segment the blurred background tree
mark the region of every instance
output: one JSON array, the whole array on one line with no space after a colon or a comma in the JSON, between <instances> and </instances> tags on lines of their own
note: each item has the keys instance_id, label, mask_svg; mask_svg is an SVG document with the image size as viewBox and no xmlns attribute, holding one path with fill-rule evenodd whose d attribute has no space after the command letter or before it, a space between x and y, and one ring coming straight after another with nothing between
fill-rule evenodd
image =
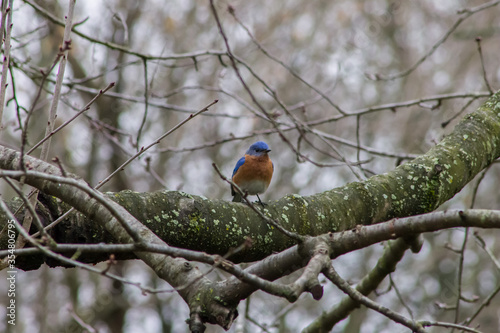
<instances>
[{"instance_id":1,"label":"blurred background tree","mask_svg":"<svg viewBox=\"0 0 500 333\"><path fill-rule=\"evenodd\" d=\"M268 141L275 166L273 181L263 199L270 201L291 193L308 195L392 170L397 164L426 152L467 113L474 111L500 84L498 1L279 1L216 1L216 6L243 79L253 95L247 93L233 69L208 1L181 0L163 1L77 1L75 25L56 126L70 118L111 81L117 85L52 140L50 157L58 156L68 170L95 186L139 149L198 109L219 98L219 104L177 131L110 181L102 190L109 191L131 190L148 192L167 188L230 201L230 190L210 166L214 162L229 176L236 161L255 139ZM0 331L23 332L84 332L73 317L77 316L100 332L187 332L188 309L175 293L141 294L137 289L76 269L42 269L18 274L19 325L12 327L1 321ZM494 296L500 289L500 270L480 245L483 240L494 255L500 253L497 231L473 231L464 242L464 230L457 229L426 235L424 247L417 255L407 255L389 281L383 282L377 301L411 317L460 322L474 313L485 299L493 297L474 322L485 332L498 332L500 299ZM12 49L1 144L18 149L22 143L20 134L30 107L37 102L28 126L28 147L43 139L56 71L50 73L38 100L36 96L44 72L54 63L62 38L67 1L16 0L13 7ZM246 317L247 332L298 332L344 296L333 286L325 286L325 297L318 302L305 295L295 304L257 292L241 308L240 317ZM500 168L495 163L442 208L472 208L498 209ZM384 247L377 245L337 258L340 274L354 284L373 267ZM402 329L381 315L363 308L335 327L332 332L388 332ZM167 285L140 261L122 262L110 268L117 274L142 283L160 287ZM0 189L5 199L16 194L2 181ZM457 289L465 293L457 316ZM463 261L463 275L458 286L459 262ZM0 289L5 290L6 279L1 278ZM218 332L223 329L211 326L207 331ZM483 10L464 11L485 5ZM0 293L2 305L7 295Z\"/></svg>"}]
</instances>

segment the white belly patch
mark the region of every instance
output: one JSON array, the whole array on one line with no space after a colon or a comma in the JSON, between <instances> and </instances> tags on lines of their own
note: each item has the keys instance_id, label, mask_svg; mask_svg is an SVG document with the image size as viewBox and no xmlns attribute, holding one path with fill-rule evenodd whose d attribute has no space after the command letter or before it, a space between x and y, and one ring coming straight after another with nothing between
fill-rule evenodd
<instances>
[{"instance_id":1,"label":"white belly patch","mask_svg":"<svg viewBox=\"0 0 500 333\"><path fill-rule=\"evenodd\" d=\"M240 183L239 186L242 190L244 192L248 192L248 194L253 195L262 193L266 191L267 187L268 186L266 182L258 180L255 181L245 182Z\"/></svg>"}]
</instances>

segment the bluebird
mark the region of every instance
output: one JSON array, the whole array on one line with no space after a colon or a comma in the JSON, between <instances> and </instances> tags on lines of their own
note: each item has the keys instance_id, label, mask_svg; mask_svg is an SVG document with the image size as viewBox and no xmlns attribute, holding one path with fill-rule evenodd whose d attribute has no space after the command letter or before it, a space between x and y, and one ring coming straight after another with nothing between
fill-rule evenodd
<instances>
[{"instance_id":1,"label":"bluebird","mask_svg":"<svg viewBox=\"0 0 500 333\"><path fill-rule=\"evenodd\" d=\"M242 158L237 162L232 175L232 181L245 193L252 195L256 195L262 205L263 204L258 195L265 192L270 184L274 169L274 165L268 155L270 151L269 147L264 141L258 141L251 145ZM236 192L233 186L231 186L231 193L233 196L233 202L242 202L242 198L240 194Z\"/></svg>"}]
</instances>

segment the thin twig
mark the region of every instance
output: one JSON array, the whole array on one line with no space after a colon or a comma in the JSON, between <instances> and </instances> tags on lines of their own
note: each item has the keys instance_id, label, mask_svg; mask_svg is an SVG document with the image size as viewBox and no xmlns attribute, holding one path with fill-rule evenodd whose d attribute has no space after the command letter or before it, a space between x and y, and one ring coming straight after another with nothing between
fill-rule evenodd
<instances>
[{"instance_id":1,"label":"thin twig","mask_svg":"<svg viewBox=\"0 0 500 333\"><path fill-rule=\"evenodd\" d=\"M476 230L473 234L477 242L482 249L486 252L497 269L500 273L500 262L493 253L486 245L486 243L483 239L478 233Z\"/></svg>"},{"instance_id":2,"label":"thin twig","mask_svg":"<svg viewBox=\"0 0 500 333\"><path fill-rule=\"evenodd\" d=\"M41 76L41 81L37 90L37 92L28 112L26 118L24 122L24 126L20 126L23 130L21 138L21 142L20 155L21 155L20 162L20 166L23 170L25 168L24 163L24 159L25 151L28 139L28 131L27 131L30 119L34 112L37 104L41 96L42 90L43 92L45 82L48 78L50 74L55 67L59 61L61 57L61 53L58 53L52 64L48 70L40 70Z\"/></svg>"},{"instance_id":3,"label":"thin twig","mask_svg":"<svg viewBox=\"0 0 500 333\"><path fill-rule=\"evenodd\" d=\"M1 12L0 37L0 49L3 44L4 40L4 35L3 35L5 30L7 13L8 3L6 0L2 0Z\"/></svg>"},{"instance_id":4,"label":"thin twig","mask_svg":"<svg viewBox=\"0 0 500 333\"><path fill-rule=\"evenodd\" d=\"M469 228L465 228L464 236L461 248L459 252L460 254L459 261L459 265L457 275L457 297L455 305L455 313L454 322L456 325L459 321L460 309L460 305L462 298L462 285L463 271L465 255L465 251L467 243L469 231ZM454 329L452 327L451 333L453 333Z\"/></svg>"},{"instance_id":5,"label":"thin twig","mask_svg":"<svg viewBox=\"0 0 500 333\"><path fill-rule=\"evenodd\" d=\"M72 317L78 324L79 326L90 333L98 333L98 331L93 327L86 323L85 322L83 319L78 316L71 305L69 306L68 307L68 311Z\"/></svg>"},{"instance_id":6,"label":"thin twig","mask_svg":"<svg viewBox=\"0 0 500 333\"><path fill-rule=\"evenodd\" d=\"M100 90L98 94L90 101L77 113L72 117L64 123L54 130L52 131L36 144L27 152L28 156L30 154L37 148L47 140L55 134L61 130L69 124L83 113L89 110L91 105L100 97L105 94L108 90L115 86L115 82L111 82L107 87L102 90Z\"/></svg>"},{"instance_id":7,"label":"thin twig","mask_svg":"<svg viewBox=\"0 0 500 333\"><path fill-rule=\"evenodd\" d=\"M400 292L398 287L394 281L392 277L392 274L390 274L388 275L391 287L393 288L395 292L398 299L403 306L407 311L410 316L411 320L414 320L414 317L413 312L409 306L410 305L407 305L403 297Z\"/></svg>"},{"instance_id":8,"label":"thin twig","mask_svg":"<svg viewBox=\"0 0 500 333\"><path fill-rule=\"evenodd\" d=\"M460 305L460 301L463 300L462 293L462 285L463 269L465 253L465 249L467 241L468 234L469 232L469 228L465 228L465 232L464 239L462 246L458 253L460 254L459 263L458 274L457 289L457 298L456 303L454 308L455 314L454 322L458 324L459 317ZM473 209L475 204L478 188L491 166L491 165L484 170L482 172L477 181L473 190L472 198L470 206L470 209ZM451 332L453 333L454 329L453 326ZM486 250L485 246L482 248ZM495 257L489 256L493 259ZM495 259L493 262L496 263ZM478 237L475 238L478 239Z\"/></svg>"},{"instance_id":9,"label":"thin twig","mask_svg":"<svg viewBox=\"0 0 500 333\"><path fill-rule=\"evenodd\" d=\"M493 292L491 292L489 296L485 298L481 304L473 314L465 320L464 324L466 325L470 325L470 324L479 314L483 309L490 305L491 302L500 291L500 284L498 284L496 288Z\"/></svg>"},{"instance_id":10,"label":"thin twig","mask_svg":"<svg viewBox=\"0 0 500 333\"><path fill-rule=\"evenodd\" d=\"M99 189L101 187L106 183L116 174L121 171L136 158L141 155L152 147L159 143L166 137L175 131L183 125L200 114L207 111L212 106L218 102L217 99L212 102L206 106L195 113L191 114L184 120L179 123L171 129L159 137L147 146L140 149L137 153L132 156L107 177L103 180L98 183L95 189Z\"/></svg>"},{"instance_id":11,"label":"thin twig","mask_svg":"<svg viewBox=\"0 0 500 333\"><path fill-rule=\"evenodd\" d=\"M480 61L483 74L483 78L487 87L488 91L493 95L493 90L487 78L487 75L484 60L481 44L482 39L480 38L482 37L476 37L475 42L476 40L478 52L480 57Z\"/></svg>"},{"instance_id":12,"label":"thin twig","mask_svg":"<svg viewBox=\"0 0 500 333\"><path fill-rule=\"evenodd\" d=\"M144 83L144 112L141 123L139 127L136 139L137 150L140 145L140 141L142 133L143 130L145 125L148 114L148 108L149 92L148 88L149 86L148 77L148 73L147 60L143 58Z\"/></svg>"},{"instance_id":13,"label":"thin twig","mask_svg":"<svg viewBox=\"0 0 500 333\"><path fill-rule=\"evenodd\" d=\"M466 92L464 93L454 93L437 95L425 97L419 99L409 100L401 102L390 103L364 108L349 112L347 116L340 115L332 116L307 122L308 126L315 126L324 124L329 122L333 122L348 117L368 114L385 110L389 110L394 111L401 108L406 108L417 105L421 106L429 102L436 102L440 103L445 100L460 98L475 98L488 97L492 94L488 92Z\"/></svg>"},{"instance_id":14,"label":"thin twig","mask_svg":"<svg viewBox=\"0 0 500 333\"><path fill-rule=\"evenodd\" d=\"M409 328L414 332L424 333L425 331L420 323L409 319L373 301L359 292L354 288L353 288L343 279L338 274L332 266L328 267L330 268L324 270L323 274L339 288L353 299L369 308L378 312L392 320L405 326Z\"/></svg>"},{"instance_id":15,"label":"thin twig","mask_svg":"<svg viewBox=\"0 0 500 333\"><path fill-rule=\"evenodd\" d=\"M477 181L474 187L472 195L471 203L469 207L471 209L473 209L475 205L476 200L479 187L481 183L484 179L487 173L490 169L492 166L492 164L491 164L485 168L481 173L479 177L477 177Z\"/></svg>"},{"instance_id":16,"label":"thin twig","mask_svg":"<svg viewBox=\"0 0 500 333\"><path fill-rule=\"evenodd\" d=\"M462 331L465 331L475 333L482 333L481 331L462 325L451 323L435 321L421 321L419 322L422 326L427 327L434 326L450 328L454 329L458 329Z\"/></svg>"},{"instance_id":17,"label":"thin twig","mask_svg":"<svg viewBox=\"0 0 500 333\"><path fill-rule=\"evenodd\" d=\"M306 126L290 113L286 106L284 104L279 98L275 90L263 79L255 72L253 68L240 58L233 54L228 39L221 22L216 8L214 5L213 0L210 1L212 11L220 33L226 46L227 54L230 59L233 69L246 92L248 93L252 101L267 118L281 138L290 148L296 155L301 157L315 165L317 165L317 163L308 157L298 151L285 135L283 130L280 127L277 121L273 119L273 117L262 105L257 99L248 85L243 78L238 67L237 63L242 65L264 86L267 91L295 124L295 128L299 129ZM337 107L342 116L345 116L345 113ZM352 168L351 169L355 175L359 177ZM233 7L228 7L231 12ZM284 66L284 63L280 63Z\"/></svg>"},{"instance_id":18,"label":"thin twig","mask_svg":"<svg viewBox=\"0 0 500 333\"><path fill-rule=\"evenodd\" d=\"M5 103L5 99L7 83L7 79L9 71L10 61L10 49L11 47L10 42L11 40L12 22L13 0L9 0L9 4L7 8L6 6L7 0L3 0L2 9L2 21L0 29L2 30L0 38L1 38L3 42L3 32L5 28L5 41L3 53L3 57L2 72L0 84L0 131L2 130L3 126L2 120ZM7 21L5 25L5 15L7 16Z\"/></svg>"},{"instance_id":19,"label":"thin twig","mask_svg":"<svg viewBox=\"0 0 500 333\"><path fill-rule=\"evenodd\" d=\"M476 99L477 98L471 98L460 110L460 111L456 113L451 117L447 120L442 122L441 125L442 128L447 127L449 123L455 119L465 111Z\"/></svg>"},{"instance_id":20,"label":"thin twig","mask_svg":"<svg viewBox=\"0 0 500 333\"><path fill-rule=\"evenodd\" d=\"M57 116L57 109L60 97L68 53L71 45L71 39L70 39L73 15L76 0L69 0L68 12L66 15L66 22L62 44L59 50L59 55L60 59L58 72L56 78L56 84L55 84L53 97L50 108L48 122L46 129L45 135L50 137L43 143L41 148L40 159L47 162L50 148L51 138L49 135L53 130L55 124L55 120ZM30 230L30 228L33 218L29 211L25 215L23 222L23 226L26 230ZM38 190L35 190L29 201L36 211L36 209L38 194ZM21 235L16 242L16 248L22 248L26 242ZM23 170L24 168L23 156L20 158ZM24 130L27 131L27 125Z\"/></svg>"},{"instance_id":21,"label":"thin twig","mask_svg":"<svg viewBox=\"0 0 500 333\"><path fill-rule=\"evenodd\" d=\"M74 9L76 0L69 0L69 5L68 12L66 15L66 22L62 44L59 51L61 55L61 60L59 64L58 72L56 78L56 82L49 112L49 116L48 123L45 134L45 137L49 136L52 131L53 131L57 114L57 110L59 102L66 65L67 59L71 45L71 37L70 39L71 32ZM49 137L42 146L40 155L40 159L47 162L51 142L51 138Z\"/></svg>"}]
</instances>

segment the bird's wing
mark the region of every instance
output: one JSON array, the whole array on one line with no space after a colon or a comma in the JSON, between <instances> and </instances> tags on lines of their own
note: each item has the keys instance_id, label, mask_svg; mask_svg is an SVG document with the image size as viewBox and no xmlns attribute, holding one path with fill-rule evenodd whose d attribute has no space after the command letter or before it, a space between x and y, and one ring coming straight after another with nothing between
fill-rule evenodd
<instances>
[{"instance_id":1,"label":"bird's wing","mask_svg":"<svg viewBox=\"0 0 500 333\"><path fill-rule=\"evenodd\" d=\"M245 160L245 157L243 157L237 162L232 174L232 177L234 177L234 176L240 167L244 164Z\"/></svg>"},{"instance_id":2,"label":"bird's wing","mask_svg":"<svg viewBox=\"0 0 500 333\"><path fill-rule=\"evenodd\" d=\"M234 176L240 167L244 164L245 160L245 157L241 157L236 164L234 169L233 172L232 177L234 177ZM241 195L240 195L237 193L235 191L232 185L231 186L231 194L234 198L233 197L233 201L241 202Z\"/></svg>"}]
</instances>

